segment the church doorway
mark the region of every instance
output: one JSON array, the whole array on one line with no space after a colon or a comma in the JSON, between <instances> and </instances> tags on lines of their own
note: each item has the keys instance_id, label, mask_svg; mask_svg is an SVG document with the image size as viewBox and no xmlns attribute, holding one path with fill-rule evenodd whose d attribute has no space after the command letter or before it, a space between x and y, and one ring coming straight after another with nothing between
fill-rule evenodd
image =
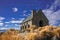
<instances>
[{"instance_id":1,"label":"church doorway","mask_svg":"<svg viewBox=\"0 0 60 40\"><path fill-rule=\"evenodd\" d=\"M41 19L39 22L39 26L42 27L43 27L43 21Z\"/></svg>"}]
</instances>

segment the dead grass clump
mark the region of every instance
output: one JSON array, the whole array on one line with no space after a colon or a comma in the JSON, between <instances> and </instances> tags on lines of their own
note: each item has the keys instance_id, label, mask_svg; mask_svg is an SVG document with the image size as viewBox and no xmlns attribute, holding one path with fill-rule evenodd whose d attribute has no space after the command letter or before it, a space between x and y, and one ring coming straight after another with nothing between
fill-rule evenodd
<instances>
[{"instance_id":1,"label":"dead grass clump","mask_svg":"<svg viewBox=\"0 0 60 40\"><path fill-rule=\"evenodd\" d=\"M60 40L60 27L54 27L54 26L44 26L44 27L39 27L38 29L36 26L30 27L29 29L26 29L24 33L21 33L19 34L19 31L13 30L12 28L11 30L8 30L8 32L3 33L3 35L0 36L0 38L1 40L51 40L56 38L56 39L59 39ZM29 31L29 32L26 32L26 31ZM24 33L27 33L24 35ZM23 34L23 36L22 35ZM18 34L19 34L19 35Z\"/></svg>"},{"instance_id":2,"label":"dead grass clump","mask_svg":"<svg viewBox=\"0 0 60 40\"><path fill-rule=\"evenodd\" d=\"M23 40L22 36L17 34L19 33L19 31L13 30L8 30L8 31L3 33L0 37L0 40Z\"/></svg>"},{"instance_id":3,"label":"dead grass clump","mask_svg":"<svg viewBox=\"0 0 60 40\"><path fill-rule=\"evenodd\" d=\"M25 38L27 40L52 40L53 37L56 36L59 38L60 36L60 27L48 26L44 26L46 27L40 27L36 29L30 31L33 31L29 33L28 33ZM33 29L32 27L31 29Z\"/></svg>"},{"instance_id":4,"label":"dead grass clump","mask_svg":"<svg viewBox=\"0 0 60 40\"><path fill-rule=\"evenodd\" d=\"M25 40L35 40L36 36L37 38L37 33L35 33L29 32L31 33L27 33L25 37Z\"/></svg>"},{"instance_id":5,"label":"dead grass clump","mask_svg":"<svg viewBox=\"0 0 60 40\"><path fill-rule=\"evenodd\" d=\"M43 30L39 32L39 35L40 39L46 40L50 39L51 40L51 39L53 36L52 32L44 30Z\"/></svg>"},{"instance_id":6,"label":"dead grass clump","mask_svg":"<svg viewBox=\"0 0 60 40\"><path fill-rule=\"evenodd\" d=\"M53 34L58 37L60 38L60 27L57 27L57 28L53 30Z\"/></svg>"}]
</instances>

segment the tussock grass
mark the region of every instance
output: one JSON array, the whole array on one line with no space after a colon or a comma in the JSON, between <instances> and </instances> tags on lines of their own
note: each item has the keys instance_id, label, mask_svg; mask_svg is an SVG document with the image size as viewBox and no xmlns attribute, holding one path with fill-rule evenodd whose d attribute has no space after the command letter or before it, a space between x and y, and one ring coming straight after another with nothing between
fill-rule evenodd
<instances>
[{"instance_id":1,"label":"tussock grass","mask_svg":"<svg viewBox=\"0 0 60 40\"><path fill-rule=\"evenodd\" d=\"M1 35L0 33L0 40L51 40L55 39L56 37L56 39L60 40L60 27L48 26L41 27L37 27L33 25L33 26L25 30L26 32L27 30L27 32L23 37L21 32L20 34L18 30L11 29L6 32L5 32ZM28 32L28 31L29 31L30 32ZM54 37L55 37L55 38L54 38Z\"/></svg>"}]
</instances>

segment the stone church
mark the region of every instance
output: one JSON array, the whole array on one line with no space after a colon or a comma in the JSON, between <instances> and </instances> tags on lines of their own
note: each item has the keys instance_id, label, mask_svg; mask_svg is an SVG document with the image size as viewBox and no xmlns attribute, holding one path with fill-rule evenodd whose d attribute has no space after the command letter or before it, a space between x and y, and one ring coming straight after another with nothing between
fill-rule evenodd
<instances>
[{"instance_id":1,"label":"stone church","mask_svg":"<svg viewBox=\"0 0 60 40\"><path fill-rule=\"evenodd\" d=\"M47 18L42 11L43 10L39 10L35 11L37 10L32 10L32 12L30 16L29 16L24 20L23 21L21 24L21 30L24 29L31 27L33 25L35 25L37 27L42 27L50 24L49 23L49 22Z\"/></svg>"}]
</instances>

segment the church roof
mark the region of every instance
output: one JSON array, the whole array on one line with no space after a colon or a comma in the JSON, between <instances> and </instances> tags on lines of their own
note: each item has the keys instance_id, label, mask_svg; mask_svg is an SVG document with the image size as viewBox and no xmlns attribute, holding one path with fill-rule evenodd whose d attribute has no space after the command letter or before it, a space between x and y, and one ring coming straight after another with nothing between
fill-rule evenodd
<instances>
[{"instance_id":1,"label":"church roof","mask_svg":"<svg viewBox=\"0 0 60 40\"><path fill-rule=\"evenodd\" d=\"M22 23L23 23L32 19L33 17L32 13L31 15L24 19Z\"/></svg>"}]
</instances>

